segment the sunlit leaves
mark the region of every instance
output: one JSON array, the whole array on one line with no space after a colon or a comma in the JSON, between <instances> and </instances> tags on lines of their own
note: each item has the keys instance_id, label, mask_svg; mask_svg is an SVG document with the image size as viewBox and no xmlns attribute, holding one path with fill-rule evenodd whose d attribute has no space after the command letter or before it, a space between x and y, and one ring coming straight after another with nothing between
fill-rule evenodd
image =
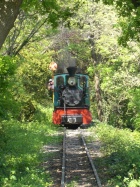
<instances>
[{"instance_id":1,"label":"sunlit leaves","mask_svg":"<svg viewBox=\"0 0 140 187\"><path fill-rule=\"evenodd\" d=\"M128 41L135 40L139 42L140 40L139 32L140 30L140 23L139 19L140 15L140 2L136 0L137 1L129 0L114 0L116 1L108 0L104 0L102 1L106 4L115 6L120 17L122 17L125 19L122 21L118 21L122 29L122 34L120 38L119 39L119 43L122 45L126 46Z\"/></svg>"},{"instance_id":2,"label":"sunlit leaves","mask_svg":"<svg viewBox=\"0 0 140 187\"><path fill-rule=\"evenodd\" d=\"M0 59L0 76L3 77L1 76L12 75L14 73L15 69L16 65L15 67L16 64L14 58L12 58L8 56L1 56Z\"/></svg>"},{"instance_id":3,"label":"sunlit leaves","mask_svg":"<svg viewBox=\"0 0 140 187\"><path fill-rule=\"evenodd\" d=\"M39 0L41 1L35 0L30 1L28 0L24 0L23 3L22 7L25 11L29 11L39 13L43 15L46 15L46 17L49 23L54 27L58 26L61 21L65 21L74 14L74 13L78 8L81 3L78 1L77 0L73 1L72 2L70 7L69 8L70 1L64 0L66 1L53 0L47 1L49 0Z\"/></svg>"},{"instance_id":4,"label":"sunlit leaves","mask_svg":"<svg viewBox=\"0 0 140 187\"><path fill-rule=\"evenodd\" d=\"M16 62L16 58L14 58L7 56L1 56L0 59L0 88L1 92L0 94L3 94L6 89L9 84L10 86L11 81L10 79L14 74L17 66Z\"/></svg>"},{"instance_id":5,"label":"sunlit leaves","mask_svg":"<svg viewBox=\"0 0 140 187\"><path fill-rule=\"evenodd\" d=\"M124 19L120 19L119 23L122 29L122 35L120 36L118 41L120 42L118 43L124 46L127 46L128 45L128 41L134 40L132 41L137 41L139 42L140 41L139 34L140 28L139 24L140 26L139 16L132 16L134 17L129 17Z\"/></svg>"}]
</instances>

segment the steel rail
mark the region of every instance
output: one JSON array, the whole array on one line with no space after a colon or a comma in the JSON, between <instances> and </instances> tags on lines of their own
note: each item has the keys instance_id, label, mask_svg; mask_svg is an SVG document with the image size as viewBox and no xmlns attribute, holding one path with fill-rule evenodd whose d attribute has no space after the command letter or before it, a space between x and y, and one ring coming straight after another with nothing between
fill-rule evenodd
<instances>
[{"instance_id":1,"label":"steel rail","mask_svg":"<svg viewBox=\"0 0 140 187\"><path fill-rule=\"evenodd\" d=\"M88 149L84 138L82 134L81 129L80 132L81 136L85 149L86 152L91 165L93 171L97 182L98 187L102 187L102 185L99 177L96 169L94 163L93 165L93 161L90 154Z\"/></svg>"},{"instance_id":2,"label":"steel rail","mask_svg":"<svg viewBox=\"0 0 140 187\"><path fill-rule=\"evenodd\" d=\"M66 127L64 130L63 144L63 150L62 163L62 172L61 183L61 187L65 187L65 167L66 155L65 157L66 153L66 146L65 141L66 143L65 139L66 141Z\"/></svg>"}]
</instances>

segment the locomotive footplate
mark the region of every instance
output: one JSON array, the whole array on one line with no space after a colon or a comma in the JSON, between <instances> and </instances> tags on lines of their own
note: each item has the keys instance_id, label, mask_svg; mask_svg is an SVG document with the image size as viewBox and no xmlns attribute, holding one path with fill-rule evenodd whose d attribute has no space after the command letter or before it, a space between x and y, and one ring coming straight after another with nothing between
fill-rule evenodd
<instances>
[{"instance_id":1,"label":"locomotive footplate","mask_svg":"<svg viewBox=\"0 0 140 187\"><path fill-rule=\"evenodd\" d=\"M82 115L62 115L62 119L60 120L62 120L62 124L82 124L83 120L83 119Z\"/></svg>"}]
</instances>

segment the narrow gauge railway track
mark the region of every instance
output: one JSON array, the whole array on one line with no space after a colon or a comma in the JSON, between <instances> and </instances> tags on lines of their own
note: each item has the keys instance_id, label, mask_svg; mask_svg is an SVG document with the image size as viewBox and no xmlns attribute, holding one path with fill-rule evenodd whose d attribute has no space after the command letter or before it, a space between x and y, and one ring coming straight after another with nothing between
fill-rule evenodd
<instances>
[{"instance_id":1,"label":"narrow gauge railway track","mask_svg":"<svg viewBox=\"0 0 140 187\"><path fill-rule=\"evenodd\" d=\"M102 187L101 183L99 178L95 167L90 156L90 154L86 145L85 139L84 138L82 134L83 129L79 129L79 128L75 130L65 129L64 134L63 145L63 149L62 168L62 172L61 187L66 187L73 182L74 182L76 187L80 186L81 187Z\"/></svg>"}]
</instances>

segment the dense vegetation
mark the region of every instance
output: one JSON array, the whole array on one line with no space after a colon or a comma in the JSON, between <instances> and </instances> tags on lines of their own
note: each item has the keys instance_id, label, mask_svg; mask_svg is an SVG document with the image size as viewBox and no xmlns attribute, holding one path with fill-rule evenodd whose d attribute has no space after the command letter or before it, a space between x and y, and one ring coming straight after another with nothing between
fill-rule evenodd
<instances>
[{"instance_id":1,"label":"dense vegetation","mask_svg":"<svg viewBox=\"0 0 140 187\"><path fill-rule=\"evenodd\" d=\"M103 123L95 126L90 129L90 132L94 132L91 135L90 140L95 141L98 137L102 143L101 148L103 153L103 157L97 158L95 163L97 168L98 166L99 168L99 172L101 176L105 176L103 178L104 184L108 187L116 186L117 187L139 187L140 185L140 156L139 158L140 150L140 133L135 131L135 132L130 131L132 130L126 129L119 129L109 125ZM97 136L95 139L95 135Z\"/></svg>"},{"instance_id":2,"label":"dense vegetation","mask_svg":"<svg viewBox=\"0 0 140 187\"><path fill-rule=\"evenodd\" d=\"M103 126L96 127L96 131L101 139L105 144L105 154L114 159L115 164L110 166L111 171L113 166L113 169L117 177L111 184L116 180L120 186L139 186L140 167L139 162L139 156L140 106L140 86L139 21L139 1L119 0L114 1L110 0L96 1L66 1L60 2L59 0L50 2L46 0L39 2L35 0L30 1L24 0L17 18L5 41L1 43L2 47L0 51L0 145L1 182L0 185L6 186L11 185L15 186L32 185L32 177L39 186L51 181L46 181L43 177L44 173L38 167L38 163L41 155L38 155L38 151L43 145L51 140L49 133L52 128L50 120L51 116L48 106L51 106L52 100L51 93L46 88L46 84L49 78L53 76L49 68L50 62L54 61L61 66L69 64L70 58L75 58L77 65L81 68L84 73L88 73L90 77L91 109L93 117L93 121L98 121L108 124ZM125 165L119 174L118 168L120 168L121 160L123 160ZM4 0L0 5L1 8L4 2L10 3ZM27 144L24 150L20 148ZM127 140L127 136L132 137ZM24 182L29 181L28 185ZM1 29L1 37L3 31Z\"/></svg>"},{"instance_id":3,"label":"dense vegetation","mask_svg":"<svg viewBox=\"0 0 140 187\"><path fill-rule=\"evenodd\" d=\"M29 186L40 186L38 187L51 186L53 182L49 172L43 167L43 162L46 161L46 158L53 157L53 153L43 152L43 145L56 144L61 142L62 138L57 136L53 136L58 130L52 123L51 119L52 111L51 106L45 107L39 106L37 107L36 118L38 119L31 122L26 122L22 123L18 121L14 120L2 121L1 123L0 136L1 134L0 147L0 159L1 157L0 164L1 169L0 172L0 186L6 187L8 186L12 187Z\"/></svg>"}]
</instances>

